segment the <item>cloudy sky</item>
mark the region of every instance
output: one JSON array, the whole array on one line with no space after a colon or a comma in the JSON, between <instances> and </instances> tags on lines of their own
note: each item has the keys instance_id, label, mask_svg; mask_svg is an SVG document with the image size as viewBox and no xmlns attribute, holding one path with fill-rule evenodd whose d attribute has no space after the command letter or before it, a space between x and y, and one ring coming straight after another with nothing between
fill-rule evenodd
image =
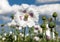
<instances>
[{"instance_id":1,"label":"cloudy sky","mask_svg":"<svg viewBox=\"0 0 60 42\"><path fill-rule=\"evenodd\" d=\"M48 16L48 17L52 15L53 12L57 12L58 13L57 22L57 31L59 31L60 33L60 0L0 0L0 24L5 23L7 23L11 21L10 15L12 14L16 14L14 13L18 12L19 9L24 9L25 8L32 9L34 10L32 11L37 10L37 12L41 12L39 14L41 15L39 16L44 15ZM23 6L23 7L22 8L22 6Z\"/></svg>"}]
</instances>

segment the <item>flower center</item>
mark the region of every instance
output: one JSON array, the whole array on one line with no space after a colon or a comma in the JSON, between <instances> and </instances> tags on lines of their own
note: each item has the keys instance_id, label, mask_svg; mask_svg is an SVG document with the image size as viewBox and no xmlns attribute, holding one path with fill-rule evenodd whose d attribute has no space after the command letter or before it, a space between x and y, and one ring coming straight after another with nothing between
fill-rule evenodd
<instances>
[{"instance_id":1,"label":"flower center","mask_svg":"<svg viewBox=\"0 0 60 42\"><path fill-rule=\"evenodd\" d=\"M28 19L28 14L25 14L24 16L24 20L27 21Z\"/></svg>"}]
</instances>

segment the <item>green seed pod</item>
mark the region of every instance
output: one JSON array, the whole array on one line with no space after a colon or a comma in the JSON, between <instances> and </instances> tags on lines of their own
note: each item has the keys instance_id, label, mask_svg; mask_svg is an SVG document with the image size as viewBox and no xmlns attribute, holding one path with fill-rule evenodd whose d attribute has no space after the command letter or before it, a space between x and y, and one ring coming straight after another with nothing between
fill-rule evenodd
<instances>
[{"instance_id":1,"label":"green seed pod","mask_svg":"<svg viewBox=\"0 0 60 42\"><path fill-rule=\"evenodd\" d=\"M12 13L11 18L14 19L14 14L13 15Z\"/></svg>"},{"instance_id":2,"label":"green seed pod","mask_svg":"<svg viewBox=\"0 0 60 42\"><path fill-rule=\"evenodd\" d=\"M41 24L40 26L44 31L46 29L46 25L45 24Z\"/></svg>"},{"instance_id":3,"label":"green seed pod","mask_svg":"<svg viewBox=\"0 0 60 42\"><path fill-rule=\"evenodd\" d=\"M54 32L56 37L57 35L58 37L58 32Z\"/></svg>"},{"instance_id":4,"label":"green seed pod","mask_svg":"<svg viewBox=\"0 0 60 42\"><path fill-rule=\"evenodd\" d=\"M46 20L46 17L44 16L42 16L42 20Z\"/></svg>"},{"instance_id":5,"label":"green seed pod","mask_svg":"<svg viewBox=\"0 0 60 42\"><path fill-rule=\"evenodd\" d=\"M49 19L47 20L51 22L53 19L51 18L47 18Z\"/></svg>"},{"instance_id":6,"label":"green seed pod","mask_svg":"<svg viewBox=\"0 0 60 42\"><path fill-rule=\"evenodd\" d=\"M51 22L48 24L49 28L54 28L56 26L54 22Z\"/></svg>"},{"instance_id":7,"label":"green seed pod","mask_svg":"<svg viewBox=\"0 0 60 42\"><path fill-rule=\"evenodd\" d=\"M57 17L57 13L55 11L52 16L55 18Z\"/></svg>"},{"instance_id":8,"label":"green seed pod","mask_svg":"<svg viewBox=\"0 0 60 42\"><path fill-rule=\"evenodd\" d=\"M4 27L4 24L1 24L1 27Z\"/></svg>"}]
</instances>

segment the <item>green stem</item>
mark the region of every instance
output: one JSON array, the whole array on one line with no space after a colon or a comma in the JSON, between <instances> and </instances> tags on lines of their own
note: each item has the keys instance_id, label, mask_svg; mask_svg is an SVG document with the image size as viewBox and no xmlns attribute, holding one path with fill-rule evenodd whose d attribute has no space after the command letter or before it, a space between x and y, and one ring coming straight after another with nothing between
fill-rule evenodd
<instances>
[{"instance_id":1,"label":"green stem","mask_svg":"<svg viewBox=\"0 0 60 42\"><path fill-rule=\"evenodd\" d=\"M46 38L46 27L44 31L45 35L45 41L47 41ZM43 21L45 25L46 25L45 21L46 22L45 20Z\"/></svg>"},{"instance_id":2,"label":"green stem","mask_svg":"<svg viewBox=\"0 0 60 42\"><path fill-rule=\"evenodd\" d=\"M55 19L55 25L56 23L56 17ZM55 32L56 32L56 26L55 28ZM55 33L55 38L56 38L56 34ZM56 40L57 40L58 39L56 39ZM56 41L55 40L55 42L56 42Z\"/></svg>"},{"instance_id":3,"label":"green stem","mask_svg":"<svg viewBox=\"0 0 60 42\"><path fill-rule=\"evenodd\" d=\"M55 19L55 25L56 23L56 17ZM56 31L56 26L55 28L55 33Z\"/></svg>"},{"instance_id":4,"label":"green stem","mask_svg":"<svg viewBox=\"0 0 60 42\"><path fill-rule=\"evenodd\" d=\"M29 28L29 35L31 38L31 28Z\"/></svg>"},{"instance_id":5,"label":"green stem","mask_svg":"<svg viewBox=\"0 0 60 42\"><path fill-rule=\"evenodd\" d=\"M51 41L53 42L53 29L51 27Z\"/></svg>"},{"instance_id":6,"label":"green stem","mask_svg":"<svg viewBox=\"0 0 60 42\"><path fill-rule=\"evenodd\" d=\"M58 36L56 36L56 42L58 42Z\"/></svg>"},{"instance_id":7,"label":"green stem","mask_svg":"<svg viewBox=\"0 0 60 42\"><path fill-rule=\"evenodd\" d=\"M4 42L3 39L2 42Z\"/></svg>"},{"instance_id":8,"label":"green stem","mask_svg":"<svg viewBox=\"0 0 60 42\"><path fill-rule=\"evenodd\" d=\"M29 28L29 33L30 41L28 42L32 42L31 39L31 28Z\"/></svg>"},{"instance_id":9,"label":"green stem","mask_svg":"<svg viewBox=\"0 0 60 42\"><path fill-rule=\"evenodd\" d=\"M43 37L43 42L44 42L44 30L42 31L43 33L42 32Z\"/></svg>"},{"instance_id":10,"label":"green stem","mask_svg":"<svg viewBox=\"0 0 60 42\"><path fill-rule=\"evenodd\" d=\"M26 28L25 26L24 31L24 36L23 41L25 41L25 34L26 30L25 32Z\"/></svg>"},{"instance_id":11,"label":"green stem","mask_svg":"<svg viewBox=\"0 0 60 42\"><path fill-rule=\"evenodd\" d=\"M47 41L46 38L46 29L45 32L45 41Z\"/></svg>"}]
</instances>

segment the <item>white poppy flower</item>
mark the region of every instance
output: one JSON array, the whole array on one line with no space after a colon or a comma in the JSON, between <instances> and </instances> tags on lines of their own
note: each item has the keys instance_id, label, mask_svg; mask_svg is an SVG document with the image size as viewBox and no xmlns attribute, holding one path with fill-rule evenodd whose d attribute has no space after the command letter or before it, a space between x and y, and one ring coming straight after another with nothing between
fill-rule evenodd
<instances>
[{"instance_id":1,"label":"white poppy flower","mask_svg":"<svg viewBox=\"0 0 60 42\"><path fill-rule=\"evenodd\" d=\"M33 19L34 21L38 21L39 17L39 14L36 9L35 9L31 7L28 9L28 13L31 12L32 12L34 16Z\"/></svg>"},{"instance_id":2,"label":"white poppy flower","mask_svg":"<svg viewBox=\"0 0 60 42\"><path fill-rule=\"evenodd\" d=\"M37 32L39 31L34 29L34 33L39 33Z\"/></svg>"},{"instance_id":3,"label":"white poppy flower","mask_svg":"<svg viewBox=\"0 0 60 42\"><path fill-rule=\"evenodd\" d=\"M15 14L15 18L14 18L17 24L19 24L20 26L22 26L22 27L26 27L26 26L31 27L34 26L36 23L35 22L38 22L38 18L40 17L38 16L38 12L37 12L33 9L30 10L30 8L27 11L26 13L23 13L23 12L18 12ZM29 11L32 11L34 13L30 15L35 15L32 17L30 16ZM27 17L28 19L26 21L24 19L27 14L28 17ZM27 7L24 7L25 5L22 5L22 7L27 8L28 7L28 5L26 5ZM29 11L28 11L29 10Z\"/></svg>"},{"instance_id":4,"label":"white poppy flower","mask_svg":"<svg viewBox=\"0 0 60 42\"><path fill-rule=\"evenodd\" d=\"M27 24L28 27L31 27L35 25L36 24L32 21L28 21Z\"/></svg>"},{"instance_id":5,"label":"white poppy flower","mask_svg":"<svg viewBox=\"0 0 60 42\"><path fill-rule=\"evenodd\" d=\"M16 25L16 24L15 20L11 20L13 21L7 24L8 26L15 25Z\"/></svg>"},{"instance_id":6,"label":"white poppy flower","mask_svg":"<svg viewBox=\"0 0 60 42\"><path fill-rule=\"evenodd\" d=\"M8 35L6 34L8 33L4 33L4 36Z\"/></svg>"},{"instance_id":7,"label":"white poppy flower","mask_svg":"<svg viewBox=\"0 0 60 42\"><path fill-rule=\"evenodd\" d=\"M33 19L28 16L28 20L26 21L25 22L24 17L27 13L23 15L16 14L19 15L15 17L15 19L20 26L24 27L28 26L31 27L35 24L33 20Z\"/></svg>"},{"instance_id":8,"label":"white poppy flower","mask_svg":"<svg viewBox=\"0 0 60 42\"><path fill-rule=\"evenodd\" d=\"M26 37L30 35L28 34L26 34Z\"/></svg>"},{"instance_id":9,"label":"white poppy flower","mask_svg":"<svg viewBox=\"0 0 60 42\"><path fill-rule=\"evenodd\" d=\"M7 38L3 37L2 40L5 40Z\"/></svg>"},{"instance_id":10,"label":"white poppy flower","mask_svg":"<svg viewBox=\"0 0 60 42\"><path fill-rule=\"evenodd\" d=\"M20 25L20 26L24 26L25 22L26 23L23 19L24 18L23 15L24 14L20 15L22 14L17 14L16 13L15 18L16 23Z\"/></svg>"},{"instance_id":11,"label":"white poppy flower","mask_svg":"<svg viewBox=\"0 0 60 42\"><path fill-rule=\"evenodd\" d=\"M1 38L2 38L1 34L0 37Z\"/></svg>"},{"instance_id":12,"label":"white poppy flower","mask_svg":"<svg viewBox=\"0 0 60 42\"><path fill-rule=\"evenodd\" d=\"M35 36L34 39L34 40L39 41L39 37Z\"/></svg>"},{"instance_id":13,"label":"white poppy flower","mask_svg":"<svg viewBox=\"0 0 60 42\"><path fill-rule=\"evenodd\" d=\"M12 31L10 31L9 34L12 34Z\"/></svg>"},{"instance_id":14,"label":"white poppy flower","mask_svg":"<svg viewBox=\"0 0 60 42\"><path fill-rule=\"evenodd\" d=\"M20 36L23 37L24 37L24 34L20 33Z\"/></svg>"},{"instance_id":15,"label":"white poppy flower","mask_svg":"<svg viewBox=\"0 0 60 42\"><path fill-rule=\"evenodd\" d=\"M17 36L15 35L14 34L15 42L17 40Z\"/></svg>"},{"instance_id":16,"label":"white poppy flower","mask_svg":"<svg viewBox=\"0 0 60 42\"><path fill-rule=\"evenodd\" d=\"M21 30L23 28L20 26L15 29Z\"/></svg>"},{"instance_id":17,"label":"white poppy flower","mask_svg":"<svg viewBox=\"0 0 60 42\"><path fill-rule=\"evenodd\" d=\"M46 35L50 37L51 38L50 30L48 28L46 31ZM53 40L55 37L55 35L53 31Z\"/></svg>"},{"instance_id":18,"label":"white poppy flower","mask_svg":"<svg viewBox=\"0 0 60 42\"><path fill-rule=\"evenodd\" d=\"M48 24L46 24L46 28L48 28L49 30Z\"/></svg>"},{"instance_id":19,"label":"white poppy flower","mask_svg":"<svg viewBox=\"0 0 60 42\"><path fill-rule=\"evenodd\" d=\"M42 28L38 25L34 25L34 28L39 30L40 32L41 34L42 32Z\"/></svg>"}]
</instances>

